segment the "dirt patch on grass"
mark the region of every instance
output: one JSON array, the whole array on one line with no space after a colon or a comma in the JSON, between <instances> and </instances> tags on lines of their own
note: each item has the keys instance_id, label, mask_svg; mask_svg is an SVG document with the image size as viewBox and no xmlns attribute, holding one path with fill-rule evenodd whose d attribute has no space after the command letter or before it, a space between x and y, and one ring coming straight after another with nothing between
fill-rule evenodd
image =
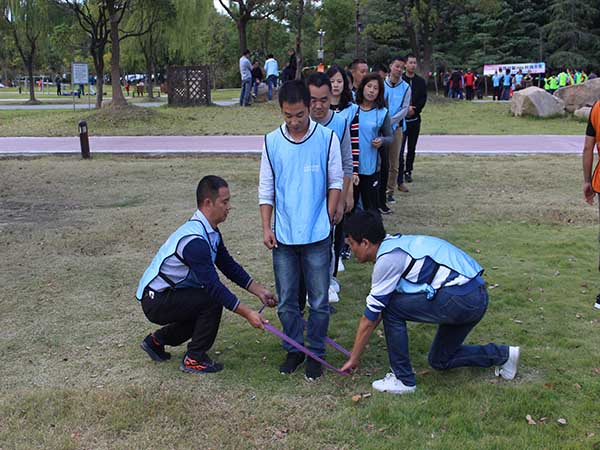
<instances>
[{"instance_id":1,"label":"dirt patch on grass","mask_svg":"<svg viewBox=\"0 0 600 450\"><path fill-rule=\"evenodd\" d=\"M110 105L99 110L95 110L88 115L88 120L93 120L97 125L100 124L108 126L122 127L129 122L146 122L154 119L158 117L160 113L150 108L144 108L131 105L120 106L120 107Z\"/></svg>"}]
</instances>

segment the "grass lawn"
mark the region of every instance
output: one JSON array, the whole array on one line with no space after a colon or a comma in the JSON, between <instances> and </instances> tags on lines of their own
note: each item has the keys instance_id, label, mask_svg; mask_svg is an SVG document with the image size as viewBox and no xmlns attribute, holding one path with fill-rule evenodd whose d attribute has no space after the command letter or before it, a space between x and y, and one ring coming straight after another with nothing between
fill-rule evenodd
<instances>
[{"instance_id":1,"label":"grass lawn","mask_svg":"<svg viewBox=\"0 0 600 450\"><path fill-rule=\"evenodd\" d=\"M399 196L394 214L385 219L388 232L431 233L454 242L480 260L491 288L489 312L467 340L474 343L499 342L522 346L520 373L511 383L493 377L493 369L460 369L438 373L427 366L427 352L436 328L426 324L409 324L410 346L419 387L414 395L398 397L371 392L371 382L389 371L384 339L374 333L358 374L345 378L328 372L318 383L306 383L301 373L281 377L276 370L284 354L274 336L251 329L241 317L226 311L212 355L225 364L225 370L217 375L196 376L179 372L178 365L186 347L171 348L173 360L157 365L139 349L140 340L155 327L147 321L133 295L140 275L166 237L193 212L195 185L201 176L215 172L230 181L234 209L221 228L230 252L259 280L273 286L271 256L263 246L256 197L259 160L248 158L135 159L99 157L89 161L67 158L3 160L0 169L0 282L4 289L0 306L0 447L63 449L167 448L377 449L582 449L600 446L600 419L597 413L600 396L600 313L591 307L600 284L597 280L597 208L585 206L580 195L580 159L573 157L419 157L410 194ZM349 348L369 289L371 266L349 261L340 277L342 299L330 321L330 335ZM344 362L343 355L330 351L327 358L338 366ZM236 289L243 301L256 306L259 302ZM279 327L275 311L267 310L265 316ZM355 403L350 397L362 393L374 394ZM526 415L531 415L537 425L528 425Z\"/></svg>"},{"instance_id":2,"label":"grass lawn","mask_svg":"<svg viewBox=\"0 0 600 450\"><path fill-rule=\"evenodd\" d=\"M144 111L120 113L111 111L76 111L62 110L40 111L30 110L24 111L6 110L0 111L0 136L74 136L78 120L87 119L91 135L232 135L263 134L270 131L283 121L277 103L265 104L256 104L249 108L234 106L221 107L217 106L186 108L173 108L165 106L158 108L148 108ZM465 101L451 101L443 99L432 99L423 112L422 134L584 134L586 122L570 116L545 119L518 117L511 116L508 103L469 103ZM226 100L237 96L236 90L225 90L214 93L213 100Z\"/></svg>"}]
</instances>

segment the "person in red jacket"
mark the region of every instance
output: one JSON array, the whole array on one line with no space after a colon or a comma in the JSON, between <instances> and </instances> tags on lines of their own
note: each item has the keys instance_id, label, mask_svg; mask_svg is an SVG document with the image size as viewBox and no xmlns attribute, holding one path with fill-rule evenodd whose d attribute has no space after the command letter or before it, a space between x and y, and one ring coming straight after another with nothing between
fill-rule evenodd
<instances>
[{"instance_id":1,"label":"person in red jacket","mask_svg":"<svg viewBox=\"0 0 600 450\"><path fill-rule=\"evenodd\" d=\"M464 81L466 92L466 99L469 100L473 100L474 96L474 94L475 75L473 74L471 69L468 69L467 73L464 76Z\"/></svg>"}]
</instances>

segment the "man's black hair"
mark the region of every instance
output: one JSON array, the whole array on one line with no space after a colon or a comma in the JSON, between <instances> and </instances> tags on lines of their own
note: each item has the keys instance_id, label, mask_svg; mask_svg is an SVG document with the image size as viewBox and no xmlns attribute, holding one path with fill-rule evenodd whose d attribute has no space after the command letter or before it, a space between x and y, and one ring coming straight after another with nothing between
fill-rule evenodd
<instances>
[{"instance_id":1,"label":"man's black hair","mask_svg":"<svg viewBox=\"0 0 600 450\"><path fill-rule=\"evenodd\" d=\"M414 53L410 53L406 55L406 62L409 58L413 58L417 59L416 55Z\"/></svg>"},{"instance_id":2,"label":"man's black hair","mask_svg":"<svg viewBox=\"0 0 600 450\"><path fill-rule=\"evenodd\" d=\"M350 66L350 70L352 70L356 69L359 64L366 64L368 65L367 61L363 58L357 58L353 60Z\"/></svg>"},{"instance_id":3,"label":"man's black hair","mask_svg":"<svg viewBox=\"0 0 600 450\"><path fill-rule=\"evenodd\" d=\"M326 73L320 72L315 72L309 76L307 83L308 86L314 86L318 88L324 86L328 86L330 92L332 88L330 80Z\"/></svg>"},{"instance_id":4,"label":"man's black hair","mask_svg":"<svg viewBox=\"0 0 600 450\"><path fill-rule=\"evenodd\" d=\"M274 58L273 54L269 53L267 56L267 59Z\"/></svg>"},{"instance_id":5,"label":"man's black hair","mask_svg":"<svg viewBox=\"0 0 600 450\"><path fill-rule=\"evenodd\" d=\"M250 53L249 49L245 49L242 54L245 55L250 55Z\"/></svg>"},{"instance_id":6,"label":"man's black hair","mask_svg":"<svg viewBox=\"0 0 600 450\"><path fill-rule=\"evenodd\" d=\"M376 63L372 68L372 72L383 72L387 74L389 71L387 67L384 64L380 63Z\"/></svg>"},{"instance_id":7,"label":"man's black hair","mask_svg":"<svg viewBox=\"0 0 600 450\"><path fill-rule=\"evenodd\" d=\"M199 207L203 204L204 200L208 198L214 202L218 195L219 190L224 187L227 188L228 186L227 182L222 178L218 176L213 175L209 175L202 178L199 183L197 187L196 193L197 205Z\"/></svg>"},{"instance_id":8,"label":"man's black hair","mask_svg":"<svg viewBox=\"0 0 600 450\"><path fill-rule=\"evenodd\" d=\"M284 102L291 104L303 103L308 109L310 106L310 93L305 83L301 80L292 80L284 82L278 93L280 107L282 107Z\"/></svg>"},{"instance_id":9,"label":"man's black hair","mask_svg":"<svg viewBox=\"0 0 600 450\"><path fill-rule=\"evenodd\" d=\"M355 241L359 243L364 239L374 244L377 244L383 241L386 236L386 232L383 225L380 214L376 211L372 210L366 211L357 211L344 221L344 228L346 235L350 237Z\"/></svg>"},{"instance_id":10,"label":"man's black hair","mask_svg":"<svg viewBox=\"0 0 600 450\"><path fill-rule=\"evenodd\" d=\"M396 55L398 56L395 56L391 59L390 64L391 65L396 61L400 61L405 63L407 59L400 55Z\"/></svg>"}]
</instances>

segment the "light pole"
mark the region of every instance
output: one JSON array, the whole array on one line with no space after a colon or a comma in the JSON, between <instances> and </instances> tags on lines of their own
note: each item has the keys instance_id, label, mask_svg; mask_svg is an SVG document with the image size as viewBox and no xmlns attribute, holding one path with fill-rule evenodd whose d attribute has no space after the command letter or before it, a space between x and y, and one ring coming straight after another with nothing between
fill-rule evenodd
<instances>
[{"instance_id":1,"label":"light pole","mask_svg":"<svg viewBox=\"0 0 600 450\"><path fill-rule=\"evenodd\" d=\"M356 25L355 48L355 58L359 58L360 56L360 36L362 25L360 21L360 0L356 0L355 4L356 10Z\"/></svg>"},{"instance_id":2,"label":"light pole","mask_svg":"<svg viewBox=\"0 0 600 450\"><path fill-rule=\"evenodd\" d=\"M320 29L319 30L318 32L319 36L319 45L318 60L319 58L320 62L323 62L324 58L323 43L323 38L326 33L324 30Z\"/></svg>"}]
</instances>

